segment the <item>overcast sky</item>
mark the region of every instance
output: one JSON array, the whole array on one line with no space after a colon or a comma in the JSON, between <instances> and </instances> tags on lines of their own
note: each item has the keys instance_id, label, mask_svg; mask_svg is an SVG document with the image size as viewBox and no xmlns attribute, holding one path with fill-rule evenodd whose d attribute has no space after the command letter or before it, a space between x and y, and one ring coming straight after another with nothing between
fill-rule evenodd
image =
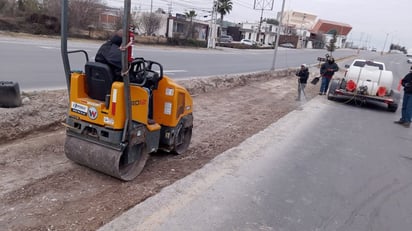
<instances>
[{"instance_id":1,"label":"overcast sky","mask_svg":"<svg viewBox=\"0 0 412 231\"><path fill-rule=\"evenodd\" d=\"M358 45L361 41L363 45L367 44L371 47L375 47L379 52L384 48L387 50L391 43L399 44L408 48L412 48L412 0L406 0L384 1L378 0L285 0L285 10L291 10L309 13L316 15L322 19L346 23L352 26L352 30L347 39ZM211 10L214 0L132 0L132 6L144 11L152 9L154 10L161 8L168 12L170 8L173 13L183 13L190 10L195 10L198 15L199 20ZM265 3L268 10L273 0L232 0L233 8L230 14L225 16L225 20L236 22L259 22L261 11L254 9L254 2ZM277 12L280 12L283 0L274 0L273 11L265 10L262 18L276 18ZM124 0L106 0L109 5L121 5Z\"/></svg>"}]
</instances>

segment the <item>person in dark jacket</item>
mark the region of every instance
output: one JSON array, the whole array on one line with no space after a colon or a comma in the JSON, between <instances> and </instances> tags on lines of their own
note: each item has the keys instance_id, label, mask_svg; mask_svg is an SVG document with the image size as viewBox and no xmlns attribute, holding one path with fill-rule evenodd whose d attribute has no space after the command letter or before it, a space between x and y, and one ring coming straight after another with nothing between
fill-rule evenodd
<instances>
[{"instance_id":1,"label":"person in dark jacket","mask_svg":"<svg viewBox=\"0 0 412 231\"><path fill-rule=\"evenodd\" d=\"M298 76L298 96L296 100L300 101L301 99L301 94L302 92L305 97L305 93L304 90L306 86L309 75L309 71L307 66L306 64L302 64L300 69L296 72L296 76Z\"/></svg>"},{"instance_id":2,"label":"person in dark jacket","mask_svg":"<svg viewBox=\"0 0 412 231\"><path fill-rule=\"evenodd\" d=\"M126 51L127 47L131 45L131 43L126 45L125 47L122 47L122 36L123 30L120 29L107 41L100 47L95 57L95 61L98 62L106 64L111 68L115 81L122 81L121 73L122 67L121 59L122 55L122 51Z\"/></svg>"},{"instance_id":3,"label":"person in dark jacket","mask_svg":"<svg viewBox=\"0 0 412 231\"><path fill-rule=\"evenodd\" d=\"M400 120L394 122L408 128L410 127L412 115L412 66L409 73L401 80L401 84L404 88L403 102L402 105L402 111Z\"/></svg>"},{"instance_id":4,"label":"person in dark jacket","mask_svg":"<svg viewBox=\"0 0 412 231\"><path fill-rule=\"evenodd\" d=\"M321 65L320 72L321 77L322 77L319 95L325 95L328 89L329 83L333 76L335 72L337 72L339 69L338 65L335 62L334 58L330 56L328 56L327 61Z\"/></svg>"}]
</instances>

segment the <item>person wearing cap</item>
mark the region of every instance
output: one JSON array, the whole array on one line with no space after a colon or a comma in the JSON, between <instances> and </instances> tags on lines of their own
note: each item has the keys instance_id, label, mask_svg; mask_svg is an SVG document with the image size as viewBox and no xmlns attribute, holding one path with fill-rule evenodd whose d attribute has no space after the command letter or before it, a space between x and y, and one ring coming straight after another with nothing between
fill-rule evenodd
<instances>
[{"instance_id":1,"label":"person wearing cap","mask_svg":"<svg viewBox=\"0 0 412 231\"><path fill-rule=\"evenodd\" d=\"M103 63L108 65L112 71L115 79L117 81L121 81L122 79L121 74L122 66L121 59L122 55L122 51L124 51L131 45L130 41L124 48L122 45L122 36L123 30L121 29L117 31L116 31L113 36L100 47L95 57L95 61L98 62Z\"/></svg>"},{"instance_id":2,"label":"person wearing cap","mask_svg":"<svg viewBox=\"0 0 412 231\"><path fill-rule=\"evenodd\" d=\"M320 74L322 78L321 83L319 95L326 95L326 93L328 89L329 83L333 76L335 72L337 72L339 69L338 65L335 62L334 58L330 56L327 57L327 62L323 63L321 66L320 70Z\"/></svg>"},{"instance_id":3,"label":"person wearing cap","mask_svg":"<svg viewBox=\"0 0 412 231\"><path fill-rule=\"evenodd\" d=\"M309 75L309 71L307 66L306 64L302 64L300 68L296 73L296 76L298 76L298 96L296 100L300 101L301 99L301 94L303 91L304 97L305 95L304 90L306 86Z\"/></svg>"},{"instance_id":4,"label":"person wearing cap","mask_svg":"<svg viewBox=\"0 0 412 231\"><path fill-rule=\"evenodd\" d=\"M398 121L395 121L396 124L399 124L405 127L409 128L411 123L412 113L412 65L409 72L401 81L401 84L404 88L404 92L403 99L401 117Z\"/></svg>"}]
</instances>

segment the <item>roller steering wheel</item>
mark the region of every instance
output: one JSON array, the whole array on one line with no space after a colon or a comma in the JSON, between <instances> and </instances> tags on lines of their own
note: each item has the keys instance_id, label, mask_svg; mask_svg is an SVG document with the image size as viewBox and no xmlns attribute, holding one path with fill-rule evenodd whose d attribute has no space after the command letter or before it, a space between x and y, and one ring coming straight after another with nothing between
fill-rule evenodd
<instances>
[{"instance_id":1,"label":"roller steering wheel","mask_svg":"<svg viewBox=\"0 0 412 231\"><path fill-rule=\"evenodd\" d=\"M138 86L143 86L146 84L147 78L147 70L144 59L136 59L132 61L131 65L131 69L129 72L129 74L130 82L135 84Z\"/></svg>"}]
</instances>

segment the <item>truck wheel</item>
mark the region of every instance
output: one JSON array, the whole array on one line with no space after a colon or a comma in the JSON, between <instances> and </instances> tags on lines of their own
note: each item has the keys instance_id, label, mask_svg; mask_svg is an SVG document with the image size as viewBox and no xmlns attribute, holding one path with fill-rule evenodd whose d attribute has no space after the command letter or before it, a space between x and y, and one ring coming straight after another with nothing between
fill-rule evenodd
<instances>
[{"instance_id":1,"label":"truck wheel","mask_svg":"<svg viewBox=\"0 0 412 231\"><path fill-rule=\"evenodd\" d=\"M329 89L327 95L327 99L330 100L334 100L335 98L335 90L338 89L339 85L340 85L339 80L333 79L332 79L330 83Z\"/></svg>"},{"instance_id":2,"label":"truck wheel","mask_svg":"<svg viewBox=\"0 0 412 231\"><path fill-rule=\"evenodd\" d=\"M400 93L397 91L391 90L390 96L393 100L393 103L387 105L389 106L387 107L388 111L392 112L396 112L400 101Z\"/></svg>"},{"instance_id":3,"label":"truck wheel","mask_svg":"<svg viewBox=\"0 0 412 231\"><path fill-rule=\"evenodd\" d=\"M392 112L396 112L398 107L398 104L392 103L393 104L388 104L388 108L387 106L388 111Z\"/></svg>"}]
</instances>

